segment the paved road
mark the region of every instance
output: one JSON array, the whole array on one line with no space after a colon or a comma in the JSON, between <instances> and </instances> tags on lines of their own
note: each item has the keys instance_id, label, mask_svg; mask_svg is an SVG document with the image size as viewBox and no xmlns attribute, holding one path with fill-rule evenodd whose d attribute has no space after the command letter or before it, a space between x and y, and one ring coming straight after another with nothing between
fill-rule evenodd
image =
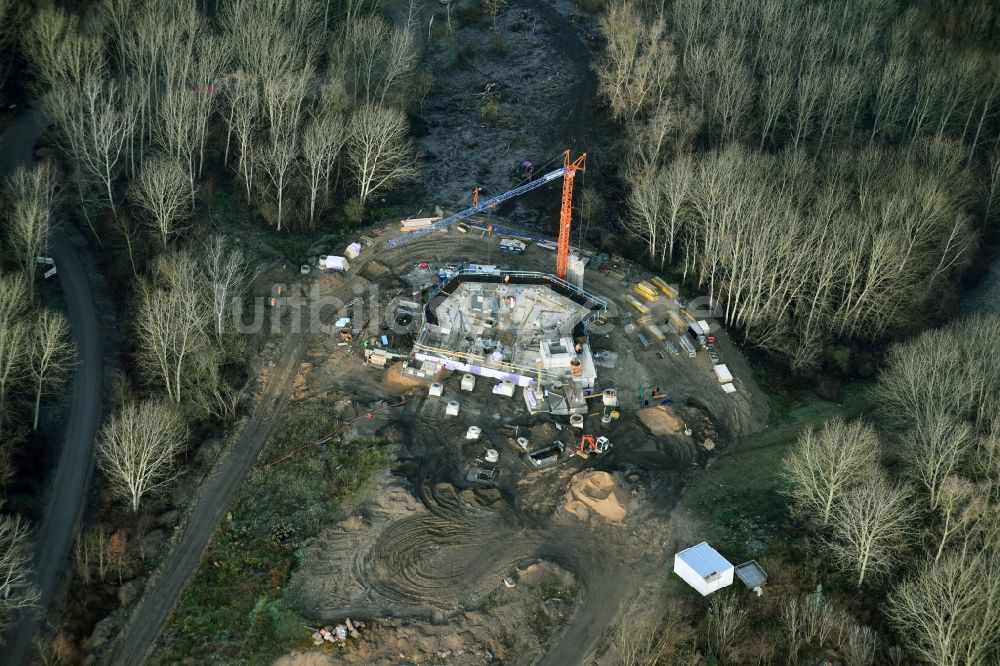
<instances>
[{"instance_id":1,"label":"paved road","mask_svg":"<svg viewBox=\"0 0 1000 666\"><path fill-rule=\"evenodd\" d=\"M94 442L101 411L102 379L103 365L98 317L87 276L74 247L62 231L54 230L50 238L50 255L54 258L77 353L70 406L60 455L51 482L46 508L35 536L35 559L36 581L41 591L40 607L24 613L14 626L0 654L0 663L10 666L25 663L32 638L54 597L62 574L69 569L69 555L86 496L93 467ZM30 111L11 122L0 141L0 176L22 164L29 165L34 162L33 151L35 143L45 124L40 114Z\"/></svg>"},{"instance_id":2,"label":"paved road","mask_svg":"<svg viewBox=\"0 0 1000 666\"><path fill-rule=\"evenodd\" d=\"M140 601L134 609L127 625L120 633L117 643L105 662L117 666L139 666L148 658L159 634L181 593L196 570L216 527L237 497L240 488L279 420L279 412L285 405L306 346L306 335L290 334L285 339L277 362L269 373L251 416L241 429L232 447L222 455L210 477L202 486L170 551L150 580Z\"/></svg>"}]
</instances>

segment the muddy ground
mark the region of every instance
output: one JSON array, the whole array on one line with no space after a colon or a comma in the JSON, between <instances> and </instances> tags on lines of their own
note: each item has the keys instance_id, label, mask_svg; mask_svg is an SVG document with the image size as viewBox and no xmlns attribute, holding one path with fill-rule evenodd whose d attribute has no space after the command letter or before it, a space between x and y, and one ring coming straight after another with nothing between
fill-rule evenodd
<instances>
[{"instance_id":1,"label":"muddy ground","mask_svg":"<svg viewBox=\"0 0 1000 666\"><path fill-rule=\"evenodd\" d=\"M615 277L588 271L584 287L612 304L604 331L592 337L593 348L618 354L599 368L600 387L618 387L623 416L608 426L601 425L599 408L586 418L584 431L608 435L614 446L608 456L587 460L574 456L548 469L534 470L521 460L516 436L528 437L533 450L558 439L572 446L580 439L564 418L528 414L519 391L512 399L491 395L491 381L480 379L473 393L460 391L460 376L444 377L444 397L428 397L426 386L399 375L399 364L386 368L362 366L361 341L375 330L370 327L345 346L338 335L315 337L296 378L293 400L333 399L337 419L350 423L342 437L380 437L396 443L391 469L345 519L333 525L305 552L286 596L317 628L359 618L372 628L367 639L288 659L288 663L409 663L584 663L606 643L626 605L669 572L668 514L686 475L731 442L764 426L767 400L754 383L745 362L720 330L719 350L736 377L737 394L723 394L703 352L695 360L644 349L624 330L619 305L627 288ZM496 260L496 239L476 233L438 232L391 251L382 242L398 232L390 227L345 277L324 275L308 279L342 292L370 295L376 287L383 309L395 296L411 297L413 289L404 281L421 261L438 262L460 257L468 261ZM583 520L565 509L567 489L583 473L593 469L611 472L628 504L625 519L616 524L594 513ZM532 246L522 257L501 257L510 268L551 271L553 252ZM469 482L467 474L489 447L499 451L498 476L490 483ZM661 386L671 404L641 412L637 385ZM445 416L445 406L453 398L462 402L458 417ZM479 441L465 439L470 424L483 428ZM632 281L645 277L637 266L630 267ZM525 571L548 572L537 581ZM393 345L405 340L406 334L395 334ZM339 314L329 310L324 321Z\"/></svg>"},{"instance_id":2,"label":"muddy ground","mask_svg":"<svg viewBox=\"0 0 1000 666\"><path fill-rule=\"evenodd\" d=\"M517 168L525 159L533 162L537 174L556 168L565 150L588 153L588 171L581 176L581 186L598 184L607 133L602 133L595 76L590 68L591 57L597 45L595 18L570 1L515 0L497 16L495 32L490 15L484 13L478 21L462 26L457 8L479 3L454 2L451 36L443 28L431 42L427 64L435 82L419 112L422 129L418 143L421 159L418 187L423 190L424 210L459 210L471 202L473 188L482 187L481 196L499 195L524 181ZM554 230L559 198L547 187L504 204L499 212L517 223ZM435 27L447 25L443 10L435 15Z\"/></svg>"}]
</instances>

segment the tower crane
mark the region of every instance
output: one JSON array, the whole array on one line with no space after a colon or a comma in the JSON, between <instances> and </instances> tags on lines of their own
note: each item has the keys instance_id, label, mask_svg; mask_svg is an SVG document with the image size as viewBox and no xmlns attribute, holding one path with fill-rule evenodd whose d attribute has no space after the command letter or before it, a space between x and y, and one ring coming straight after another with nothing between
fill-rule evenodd
<instances>
[{"instance_id":1,"label":"tower crane","mask_svg":"<svg viewBox=\"0 0 1000 666\"><path fill-rule=\"evenodd\" d=\"M503 202L531 191L558 178L563 178L563 185L556 267L556 274L561 280L566 278L572 216L572 201L574 180L577 171L585 171L587 154L583 153L572 160L570 150L565 150L562 166L520 186L496 196L480 201L477 188L475 192L473 206L438 221L431 225L388 241L386 245L389 249L401 246L409 242L479 213L498 206Z\"/></svg>"}]
</instances>

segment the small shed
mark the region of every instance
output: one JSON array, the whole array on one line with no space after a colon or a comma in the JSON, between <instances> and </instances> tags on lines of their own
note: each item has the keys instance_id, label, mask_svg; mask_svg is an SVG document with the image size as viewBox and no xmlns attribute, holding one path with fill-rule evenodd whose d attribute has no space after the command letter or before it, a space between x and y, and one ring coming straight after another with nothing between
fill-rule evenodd
<instances>
[{"instance_id":1,"label":"small shed","mask_svg":"<svg viewBox=\"0 0 1000 666\"><path fill-rule=\"evenodd\" d=\"M674 572L704 597L724 587L731 585L734 579L734 565L726 560L723 556L705 542L703 542L675 554L674 562Z\"/></svg>"}]
</instances>

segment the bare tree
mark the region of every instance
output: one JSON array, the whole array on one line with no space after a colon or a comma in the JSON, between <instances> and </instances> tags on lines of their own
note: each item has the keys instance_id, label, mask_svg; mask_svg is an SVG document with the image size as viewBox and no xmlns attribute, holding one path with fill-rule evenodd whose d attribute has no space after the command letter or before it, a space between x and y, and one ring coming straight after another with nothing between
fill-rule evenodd
<instances>
[{"instance_id":1,"label":"bare tree","mask_svg":"<svg viewBox=\"0 0 1000 666\"><path fill-rule=\"evenodd\" d=\"M248 199L252 193L255 138L262 124L261 107L261 98L256 78L245 74L238 74L228 96L230 129L235 135L239 150L239 161L236 171L243 176Z\"/></svg>"},{"instance_id":2,"label":"bare tree","mask_svg":"<svg viewBox=\"0 0 1000 666\"><path fill-rule=\"evenodd\" d=\"M740 639L746 628L749 611L744 607L731 595L723 596L715 595L709 604L706 640L708 652L718 659L723 660L727 659L729 653Z\"/></svg>"},{"instance_id":3,"label":"bare tree","mask_svg":"<svg viewBox=\"0 0 1000 666\"><path fill-rule=\"evenodd\" d=\"M888 613L900 631L910 651L920 660L942 666L994 663L1000 654L1000 614L996 610L1000 605L1000 570L996 565L996 536L985 548L962 549L928 565L918 574L903 583L889 596Z\"/></svg>"},{"instance_id":4,"label":"bare tree","mask_svg":"<svg viewBox=\"0 0 1000 666\"><path fill-rule=\"evenodd\" d=\"M663 16L644 16L641 6L622 0L617 0L609 5L607 12L601 19L601 26L608 40L605 52L595 65L602 95L606 98L615 117L634 121L645 109L658 107L666 98L669 81L675 69L676 61L671 43L666 39L666 22Z\"/></svg>"},{"instance_id":5,"label":"bare tree","mask_svg":"<svg viewBox=\"0 0 1000 666\"><path fill-rule=\"evenodd\" d=\"M394 109L368 105L357 110L352 116L347 151L348 162L357 180L360 201L363 205L373 193L411 177L415 173L413 148L407 136L406 118L402 112Z\"/></svg>"},{"instance_id":6,"label":"bare tree","mask_svg":"<svg viewBox=\"0 0 1000 666\"><path fill-rule=\"evenodd\" d=\"M6 399L8 391L15 382L23 378L24 368L24 360L29 344L29 332L25 323L16 319L0 321L0 425L2 425L6 415Z\"/></svg>"},{"instance_id":7,"label":"bare tree","mask_svg":"<svg viewBox=\"0 0 1000 666\"><path fill-rule=\"evenodd\" d=\"M112 80L107 80L95 74L83 80L78 87L67 87L50 93L44 98L46 110L58 128L64 150L77 165L80 171L100 187L109 208L116 209L113 186L124 160L124 150L130 134L133 130L134 117L121 109L122 99L118 85Z\"/></svg>"},{"instance_id":8,"label":"bare tree","mask_svg":"<svg viewBox=\"0 0 1000 666\"><path fill-rule=\"evenodd\" d=\"M165 152L179 164L183 165L189 188L190 206L194 208L198 156L201 150L202 140L200 133L199 105L202 94L184 87L166 90L159 104L158 141Z\"/></svg>"},{"instance_id":9,"label":"bare tree","mask_svg":"<svg viewBox=\"0 0 1000 666\"><path fill-rule=\"evenodd\" d=\"M138 358L141 370L148 377L162 384L172 402L181 403L184 373L197 351L205 344L205 328L208 317L202 294L198 290L199 273L197 264L189 254L182 252L160 261L156 282L141 285L135 323L139 344Z\"/></svg>"},{"instance_id":10,"label":"bare tree","mask_svg":"<svg viewBox=\"0 0 1000 666\"><path fill-rule=\"evenodd\" d=\"M924 415L904 437L900 447L900 453L906 463L909 475L925 489L928 495L929 508L934 511L939 508L941 487L945 479L959 471L972 447L974 434L968 425L945 413L936 412Z\"/></svg>"},{"instance_id":11,"label":"bare tree","mask_svg":"<svg viewBox=\"0 0 1000 666\"><path fill-rule=\"evenodd\" d=\"M33 428L37 431L41 398L44 392L60 383L71 365L74 353L74 346L69 337L69 326L63 314L44 308L37 316L34 323L27 361L28 369L35 385Z\"/></svg>"},{"instance_id":12,"label":"bare tree","mask_svg":"<svg viewBox=\"0 0 1000 666\"><path fill-rule=\"evenodd\" d=\"M48 239L55 200L55 172L47 162L36 166L30 171L22 167L17 169L9 178L7 184L10 215L6 231L6 239L16 261L27 276L33 276L37 266L36 257L47 255Z\"/></svg>"},{"instance_id":13,"label":"bare tree","mask_svg":"<svg viewBox=\"0 0 1000 666\"><path fill-rule=\"evenodd\" d=\"M33 581L34 572L32 564L33 556L30 540L29 524L18 516L0 515L0 632L5 632L9 626L14 614L20 610L36 606L41 593Z\"/></svg>"},{"instance_id":14,"label":"bare tree","mask_svg":"<svg viewBox=\"0 0 1000 666\"><path fill-rule=\"evenodd\" d=\"M174 158L161 156L149 159L143 165L130 191L131 198L149 217L148 224L159 234L162 246L166 248L169 237L178 232L190 197L189 183L184 169Z\"/></svg>"},{"instance_id":15,"label":"bare tree","mask_svg":"<svg viewBox=\"0 0 1000 666\"><path fill-rule=\"evenodd\" d=\"M255 154L259 169L267 175L273 190L277 204L277 216L275 222L278 232L282 229L284 199L285 193L299 156L298 147L295 142L295 135L290 133Z\"/></svg>"},{"instance_id":16,"label":"bare tree","mask_svg":"<svg viewBox=\"0 0 1000 666\"><path fill-rule=\"evenodd\" d=\"M165 401L127 402L102 428L98 442L99 465L107 477L111 491L119 497L126 500L134 512L138 511L141 499L148 494L161 488L176 476L172 471L173 460L185 446L186 426L177 408Z\"/></svg>"},{"instance_id":17,"label":"bare tree","mask_svg":"<svg viewBox=\"0 0 1000 666\"><path fill-rule=\"evenodd\" d=\"M937 546L934 561L939 561L946 548L957 541L965 546L969 537L980 525L980 521L987 517L990 510L988 504L989 488L987 483L976 484L958 476L948 476L942 483L939 490L939 510L941 519L936 527Z\"/></svg>"},{"instance_id":18,"label":"bare tree","mask_svg":"<svg viewBox=\"0 0 1000 666\"><path fill-rule=\"evenodd\" d=\"M30 287L27 277L22 273L0 273L0 323L7 323L15 321L28 310L31 300Z\"/></svg>"},{"instance_id":19,"label":"bare tree","mask_svg":"<svg viewBox=\"0 0 1000 666\"><path fill-rule=\"evenodd\" d=\"M309 187L310 197L310 227L315 225L316 206L321 188L328 188L333 166L347 138L347 128L343 117L337 114L323 114L312 119L303 134L302 144L303 160L302 164Z\"/></svg>"},{"instance_id":20,"label":"bare tree","mask_svg":"<svg viewBox=\"0 0 1000 666\"><path fill-rule=\"evenodd\" d=\"M229 241L225 235L217 234L209 238L202 251L202 262L207 283L211 291L211 308L215 334L220 340L225 331L224 324L225 315L232 310L234 301L241 300L260 271L252 267L250 261L241 248Z\"/></svg>"},{"instance_id":21,"label":"bare tree","mask_svg":"<svg viewBox=\"0 0 1000 666\"><path fill-rule=\"evenodd\" d=\"M822 426L819 430L811 429L800 435L795 446L783 463L783 473L790 483L789 493L795 502L797 509L816 520L821 525L828 525L835 505L854 485L876 472L879 449L878 436L870 425L860 421L848 423L841 418L835 418Z\"/></svg>"},{"instance_id":22,"label":"bare tree","mask_svg":"<svg viewBox=\"0 0 1000 666\"><path fill-rule=\"evenodd\" d=\"M903 487L892 484L881 476L872 476L850 490L838 501L832 514L833 536L831 548L836 560L845 570L854 572L859 588L868 579L891 571L902 557L900 549L910 535L915 514L910 495Z\"/></svg>"}]
</instances>

